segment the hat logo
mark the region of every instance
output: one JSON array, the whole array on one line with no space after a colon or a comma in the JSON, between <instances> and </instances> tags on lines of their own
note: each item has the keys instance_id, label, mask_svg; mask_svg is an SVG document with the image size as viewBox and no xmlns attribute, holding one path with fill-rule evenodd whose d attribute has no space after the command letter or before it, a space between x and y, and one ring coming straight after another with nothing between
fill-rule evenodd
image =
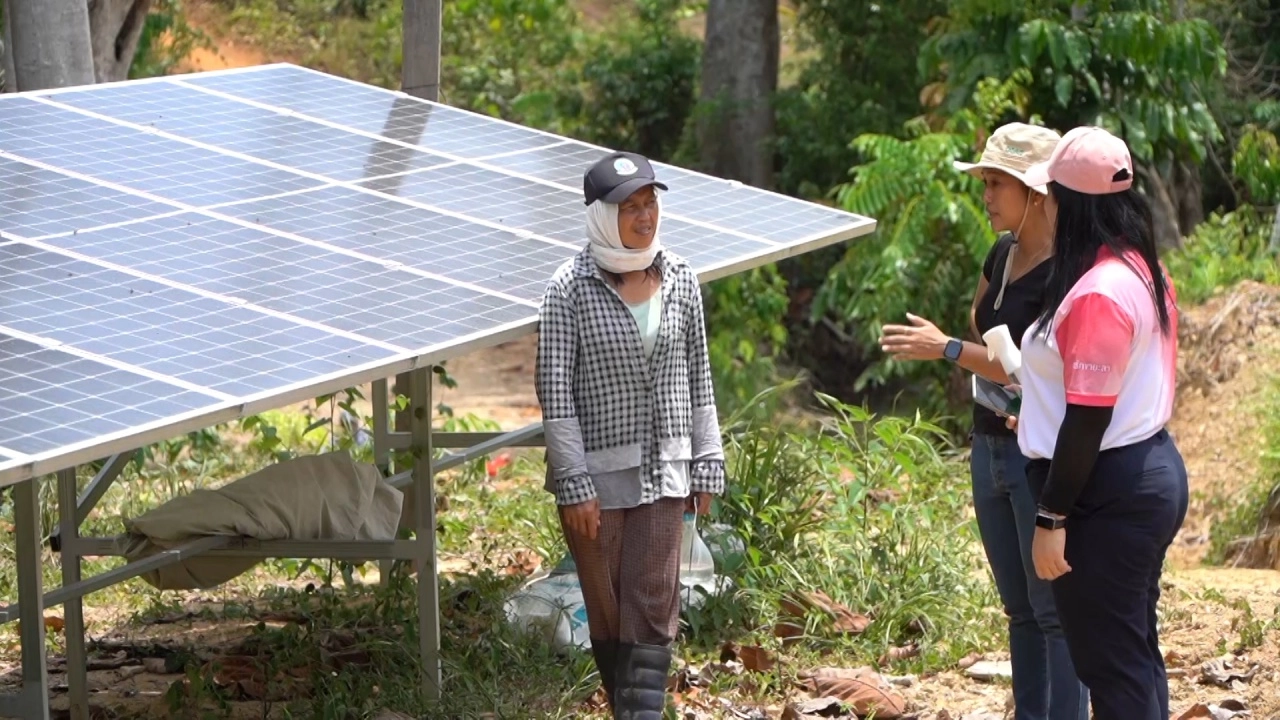
<instances>
[{"instance_id":1,"label":"hat logo","mask_svg":"<svg viewBox=\"0 0 1280 720\"><path fill-rule=\"evenodd\" d=\"M614 161L613 166L614 170L620 175L625 176L629 176L634 174L638 171L638 167L629 159L625 158L619 158Z\"/></svg>"}]
</instances>

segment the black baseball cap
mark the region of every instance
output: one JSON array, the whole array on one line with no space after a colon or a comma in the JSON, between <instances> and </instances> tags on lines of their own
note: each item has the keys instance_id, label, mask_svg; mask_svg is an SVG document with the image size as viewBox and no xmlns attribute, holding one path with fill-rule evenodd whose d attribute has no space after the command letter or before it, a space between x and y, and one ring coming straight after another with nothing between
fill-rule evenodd
<instances>
[{"instance_id":1,"label":"black baseball cap","mask_svg":"<svg viewBox=\"0 0 1280 720\"><path fill-rule=\"evenodd\" d=\"M610 203L620 203L636 191L647 186L654 186L662 190L668 190L666 185L658 181L651 163L644 157L635 153L615 152L597 161L585 172L583 181L585 205L590 205L597 200L603 200Z\"/></svg>"}]
</instances>

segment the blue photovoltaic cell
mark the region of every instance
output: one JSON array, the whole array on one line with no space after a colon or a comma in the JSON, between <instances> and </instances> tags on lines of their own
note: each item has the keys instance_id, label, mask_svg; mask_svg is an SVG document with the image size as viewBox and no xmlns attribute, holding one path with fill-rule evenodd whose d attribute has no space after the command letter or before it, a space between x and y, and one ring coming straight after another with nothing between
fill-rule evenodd
<instances>
[{"instance_id":1,"label":"blue photovoltaic cell","mask_svg":"<svg viewBox=\"0 0 1280 720\"><path fill-rule=\"evenodd\" d=\"M672 190L663 197L664 210L742 233L759 237L778 243L787 244L820 237L848 229L858 218L842 211L744 185L731 183L664 164L654 164L659 177L668 178Z\"/></svg>"},{"instance_id":2,"label":"blue photovoltaic cell","mask_svg":"<svg viewBox=\"0 0 1280 720\"><path fill-rule=\"evenodd\" d=\"M468 165L453 165L395 177L367 181L363 186L389 195L406 198L492 222L514 230L522 230L567 243L581 243L585 237L583 228L584 208L581 195L551 186L532 183L509 175Z\"/></svg>"},{"instance_id":3,"label":"blue photovoltaic cell","mask_svg":"<svg viewBox=\"0 0 1280 720\"><path fill-rule=\"evenodd\" d=\"M93 354L233 396L246 396L315 378L394 355L390 351L290 321L45 251L18 244L0 247L0 325L76 347Z\"/></svg>"},{"instance_id":4,"label":"blue photovoltaic cell","mask_svg":"<svg viewBox=\"0 0 1280 720\"><path fill-rule=\"evenodd\" d=\"M155 128L180 137L340 181L353 181L435 166L450 161L421 149L379 140L182 86L152 83L124 87L107 92L92 90L57 93L48 96L54 101L109 117Z\"/></svg>"},{"instance_id":5,"label":"blue photovoltaic cell","mask_svg":"<svg viewBox=\"0 0 1280 720\"><path fill-rule=\"evenodd\" d=\"M518 126L499 122L491 118L371 87L299 68L274 67L254 72L194 77L189 80L191 84L216 90L275 107L285 108L302 114L428 149L470 159L555 144L563 139Z\"/></svg>"},{"instance_id":6,"label":"blue photovoltaic cell","mask_svg":"<svg viewBox=\"0 0 1280 720\"><path fill-rule=\"evenodd\" d=\"M0 333L0 397L5 412L0 417L0 440L5 448L28 455L54 450L61 446L81 442L218 404L217 398L188 390Z\"/></svg>"},{"instance_id":7,"label":"blue photovoltaic cell","mask_svg":"<svg viewBox=\"0 0 1280 720\"><path fill-rule=\"evenodd\" d=\"M429 351L438 359L453 346L470 348L504 328L531 327L549 276L585 245L582 174L606 149L297 67L275 66L0 98L0 484L13 483L28 455L55 456L66 446L124 433L143 445L178 427L174 419L245 398L280 398L285 388L336 389L362 375L358 369ZM656 162L659 179L671 187L663 197L662 242L702 273L721 275L871 230L869 219Z\"/></svg>"},{"instance_id":8,"label":"blue photovoltaic cell","mask_svg":"<svg viewBox=\"0 0 1280 720\"><path fill-rule=\"evenodd\" d=\"M576 192L581 192L584 173L594 162L607 155L609 151L574 141L570 141L562 144L535 149L485 160L486 164L499 168L505 171L545 181L557 183ZM670 178L660 174L659 179L670 185Z\"/></svg>"},{"instance_id":9,"label":"blue photovoltaic cell","mask_svg":"<svg viewBox=\"0 0 1280 720\"><path fill-rule=\"evenodd\" d=\"M531 301L538 301L552 272L580 247L521 237L506 231L484 227L453 216L443 215L390 198L345 188L326 188L283 198L271 198L222 207L217 212L269 228L319 241L345 250L362 253L387 261Z\"/></svg>"},{"instance_id":10,"label":"blue photovoltaic cell","mask_svg":"<svg viewBox=\"0 0 1280 720\"><path fill-rule=\"evenodd\" d=\"M249 302L261 307L408 349L423 348L529 317L535 309L442 280L345 255L325 247L222 220L189 213L49 240L49 244L203 291Z\"/></svg>"},{"instance_id":11,"label":"blue photovoltaic cell","mask_svg":"<svg viewBox=\"0 0 1280 720\"><path fill-rule=\"evenodd\" d=\"M133 195L18 161L0 157L0 231L19 237L32 238L53 234L72 232L102 225L140 219L172 211L171 207Z\"/></svg>"},{"instance_id":12,"label":"blue photovoltaic cell","mask_svg":"<svg viewBox=\"0 0 1280 720\"><path fill-rule=\"evenodd\" d=\"M0 149L22 158L34 160L164 198L193 205L210 205L318 186L320 181L169 139L21 97L0 101Z\"/></svg>"}]
</instances>

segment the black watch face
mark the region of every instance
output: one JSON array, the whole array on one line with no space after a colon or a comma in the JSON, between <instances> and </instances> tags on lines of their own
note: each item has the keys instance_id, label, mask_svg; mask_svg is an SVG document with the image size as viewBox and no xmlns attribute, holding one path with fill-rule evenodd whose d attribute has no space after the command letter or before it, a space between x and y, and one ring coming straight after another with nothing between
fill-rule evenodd
<instances>
[{"instance_id":1,"label":"black watch face","mask_svg":"<svg viewBox=\"0 0 1280 720\"><path fill-rule=\"evenodd\" d=\"M947 359L954 361L959 359L963 346L961 342L955 340L951 340L946 345L944 353Z\"/></svg>"}]
</instances>

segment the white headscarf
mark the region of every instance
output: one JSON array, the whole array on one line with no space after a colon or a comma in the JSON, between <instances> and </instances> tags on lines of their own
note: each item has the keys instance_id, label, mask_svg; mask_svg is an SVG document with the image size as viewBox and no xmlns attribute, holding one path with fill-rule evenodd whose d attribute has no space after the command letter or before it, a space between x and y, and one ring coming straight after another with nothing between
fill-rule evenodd
<instances>
[{"instance_id":1,"label":"white headscarf","mask_svg":"<svg viewBox=\"0 0 1280 720\"><path fill-rule=\"evenodd\" d=\"M619 205L599 200L586 207L586 230L589 250L593 258L602 269L618 274L648 270L661 248L659 232L661 217L661 198L657 197L659 212L651 243L644 249L630 249L623 245L620 235L618 220L619 214Z\"/></svg>"}]
</instances>

